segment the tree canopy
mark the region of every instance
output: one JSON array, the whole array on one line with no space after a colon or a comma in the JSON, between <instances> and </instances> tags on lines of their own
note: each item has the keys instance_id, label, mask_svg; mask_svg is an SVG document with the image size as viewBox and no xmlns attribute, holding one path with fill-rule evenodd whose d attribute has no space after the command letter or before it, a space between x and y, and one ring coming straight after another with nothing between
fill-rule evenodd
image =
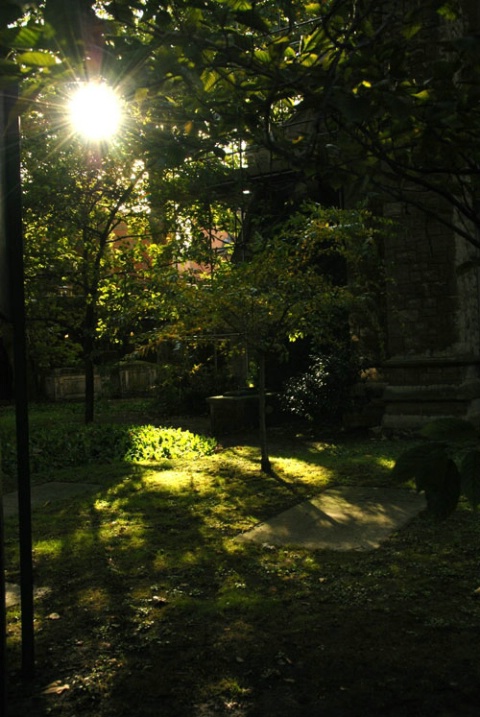
<instances>
[{"instance_id":1,"label":"tree canopy","mask_svg":"<svg viewBox=\"0 0 480 717\"><path fill-rule=\"evenodd\" d=\"M128 345L129 336L142 331L142 322L151 315L150 306L157 296L158 273L171 265L151 238L146 191L146 172L143 163L128 152L121 140L111 144L107 150L97 144L88 146L71 134L68 127L55 121L55 106L42 96L42 104L36 103L36 110L25 117L23 152L23 179L27 302L31 359L37 371L82 360L86 370L88 395L88 417L93 416L93 366L100 359L102 338L107 351L116 345ZM150 290L144 293L147 282Z\"/></svg>"},{"instance_id":2,"label":"tree canopy","mask_svg":"<svg viewBox=\"0 0 480 717\"><path fill-rule=\"evenodd\" d=\"M270 470L266 441L265 408L265 394L268 383L266 358L273 355L284 357L288 354L288 344L301 338L314 337L319 344L330 345L334 351L344 348L348 326L348 314L352 312L374 314L377 285L371 278L368 269L375 265L378 273L377 241L386 227L367 212L325 209L314 205L303 205L300 210L268 237L257 235L248 261L238 262L226 261L220 257L213 261L202 275L186 271L179 276L175 292L175 322L166 322L163 331L157 333L154 340L159 341L165 336L187 342L189 337L208 336L213 342L217 336L228 341L231 348L244 347L257 366L257 384L259 396L262 457L262 466L265 471ZM351 281L345 282L345 273L348 269ZM334 269L340 263L342 270Z\"/></svg>"},{"instance_id":3,"label":"tree canopy","mask_svg":"<svg viewBox=\"0 0 480 717\"><path fill-rule=\"evenodd\" d=\"M143 128L131 138L132 150L156 165L157 173L208 157L225 171L225 157L235 151L238 163L230 162L230 187L240 195L252 183L258 188L262 176L288 172L294 187L314 181L334 193L341 190L352 198L386 194L415 204L428 212L440 213L430 197L437 196L452 212L440 212L442 221L454 227L471 243L477 245L478 100L477 73L479 68L478 11L470 0L434 0L403 3L341 0L324 0L319 2L227 0L152 2L148 0L114 0L107 2L51 0L26 4L10 0L2 5L0 44L3 48L2 81L35 76L37 82L102 75L120 89ZM208 181L211 195L226 190L214 172ZM257 201L261 193L252 191L252 200Z\"/></svg>"},{"instance_id":4,"label":"tree canopy","mask_svg":"<svg viewBox=\"0 0 480 717\"><path fill-rule=\"evenodd\" d=\"M401 200L433 215L475 247L480 247L477 176L480 158L477 72L480 64L478 8L468 0L414 0L408 3L332 0L305 3L298 0L200 0L157 3L150 0L48 0L26 3L8 0L0 9L1 87L20 81L24 108L36 107L46 88L53 88L57 104L63 100L65 86L79 80L103 78L123 95L129 116L121 137L126 154L116 167L114 154L104 158L99 177L110 179L109 200L122 212L135 163L144 171L143 190L148 209L148 227L139 232L149 232L157 243L171 242L171 258L206 261L210 250L204 230L223 229L233 238L235 262L254 258L256 237L271 238L305 198L331 206L377 206L387 199ZM37 165L47 182L37 176L35 191L47 217L52 198L38 187L61 181L44 162ZM66 178L64 197L57 195L55 212L61 217L60 203L83 206ZM110 233L120 214L106 212L98 239L110 221ZM63 149L56 154L57 176L61 169ZM84 185L85 196L93 196L95 185ZM58 220L57 231L67 233ZM114 291L103 294L113 301Z\"/></svg>"}]
</instances>

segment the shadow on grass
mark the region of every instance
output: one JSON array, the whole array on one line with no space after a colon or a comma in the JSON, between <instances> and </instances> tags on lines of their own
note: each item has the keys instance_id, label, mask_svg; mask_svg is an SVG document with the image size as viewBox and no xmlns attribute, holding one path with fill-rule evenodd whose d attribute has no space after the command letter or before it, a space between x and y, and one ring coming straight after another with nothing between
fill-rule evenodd
<instances>
[{"instance_id":1,"label":"shadow on grass","mask_svg":"<svg viewBox=\"0 0 480 717\"><path fill-rule=\"evenodd\" d=\"M373 554L315 552L262 545L239 545L232 540L239 532L298 501L287 482L312 493L339 479L334 463L347 474L348 456L315 448L308 459L276 450L280 480L259 474L255 452L242 448L219 456L157 467L90 467L88 481L102 484L98 493L57 505L50 504L34 512L35 582L45 590L36 607L37 675L30 694L22 697L25 687L16 682L19 631L16 611L9 612L9 651L12 656L11 717L80 714L93 717L207 717L215 715L290 717L342 714L435 714L456 707L456 714L468 715L478 699L475 661L480 615L480 603L468 603L468 611L459 610L458 596L472 587L478 568L478 530L462 512L441 531L420 519ZM15 564L15 540L9 520L7 543L9 565ZM372 470L389 459L386 447L371 457ZM462 642L451 639L461 629ZM355 460L349 471L353 481Z\"/></svg>"}]
</instances>

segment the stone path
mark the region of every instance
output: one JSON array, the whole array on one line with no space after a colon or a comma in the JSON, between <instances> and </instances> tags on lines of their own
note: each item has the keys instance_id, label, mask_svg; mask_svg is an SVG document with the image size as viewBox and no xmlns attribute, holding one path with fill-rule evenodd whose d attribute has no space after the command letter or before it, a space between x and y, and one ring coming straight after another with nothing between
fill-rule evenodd
<instances>
[{"instance_id":1,"label":"stone path","mask_svg":"<svg viewBox=\"0 0 480 717\"><path fill-rule=\"evenodd\" d=\"M85 492L91 492L99 489L99 486L94 484L75 483L59 482L50 482L45 484L31 487L31 501L32 509L49 503L53 501L64 500ZM3 502L4 518L14 516L18 511L18 495L17 491L3 495Z\"/></svg>"},{"instance_id":2,"label":"stone path","mask_svg":"<svg viewBox=\"0 0 480 717\"><path fill-rule=\"evenodd\" d=\"M388 536L391 532L398 529L422 510L425 506L425 498L415 492L397 488L370 487L347 487L330 488L312 500L303 502L266 522L261 523L236 538L240 542L252 541L264 544L297 546L309 549L323 549L343 551L350 550L366 551L377 548Z\"/></svg>"},{"instance_id":3,"label":"stone path","mask_svg":"<svg viewBox=\"0 0 480 717\"><path fill-rule=\"evenodd\" d=\"M7 608L12 607L20 603L20 586L12 583L6 583L5 588L5 602Z\"/></svg>"}]
</instances>

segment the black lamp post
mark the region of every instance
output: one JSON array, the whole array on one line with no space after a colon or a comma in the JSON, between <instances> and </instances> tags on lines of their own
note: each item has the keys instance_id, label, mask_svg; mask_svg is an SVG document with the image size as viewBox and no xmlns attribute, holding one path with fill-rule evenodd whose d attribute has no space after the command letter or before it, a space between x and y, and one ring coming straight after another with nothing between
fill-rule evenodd
<instances>
[{"instance_id":1,"label":"black lamp post","mask_svg":"<svg viewBox=\"0 0 480 717\"><path fill-rule=\"evenodd\" d=\"M31 506L28 404L23 253L22 202L20 160L20 137L18 107L18 88L14 86L0 92L0 166L1 178L0 245L2 249L0 256L0 279L2 286L0 297L3 303L0 307L3 321L7 321L13 327L13 351L17 460L19 523L22 650L22 670L24 678L31 679L34 673L34 629ZM5 596L0 609L5 611Z\"/></svg>"}]
</instances>

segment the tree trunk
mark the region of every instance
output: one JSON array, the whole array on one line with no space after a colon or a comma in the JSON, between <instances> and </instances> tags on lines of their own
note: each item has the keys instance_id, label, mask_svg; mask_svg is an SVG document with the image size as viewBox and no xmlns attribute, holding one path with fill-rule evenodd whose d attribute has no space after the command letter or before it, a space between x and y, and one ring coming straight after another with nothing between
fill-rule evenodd
<instances>
[{"instance_id":1,"label":"tree trunk","mask_svg":"<svg viewBox=\"0 0 480 717\"><path fill-rule=\"evenodd\" d=\"M93 308L90 304L87 308L85 316L84 355L85 385L85 424L94 422L94 405L95 397L94 374L94 365L93 356L94 344L95 316Z\"/></svg>"},{"instance_id":2,"label":"tree trunk","mask_svg":"<svg viewBox=\"0 0 480 717\"><path fill-rule=\"evenodd\" d=\"M259 430L261 454L261 470L266 473L270 474L272 470L268 452L267 437L266 414L266 406L265 355L265 351L259 351L258 361L259 377L258 387L259 401Z\"/></svg>"},{"instance_id":3,"label":"tree trunk","mask_svg":"<svg viewBox=\"0 0 480 717\"><path fill-rule=\"evenodd\" d=\"M94 402L95 398L94 393L94 364L90 357L86 357L85 360L85 424L92 423L94 420Z\"/></svg>"}]
</instances>

